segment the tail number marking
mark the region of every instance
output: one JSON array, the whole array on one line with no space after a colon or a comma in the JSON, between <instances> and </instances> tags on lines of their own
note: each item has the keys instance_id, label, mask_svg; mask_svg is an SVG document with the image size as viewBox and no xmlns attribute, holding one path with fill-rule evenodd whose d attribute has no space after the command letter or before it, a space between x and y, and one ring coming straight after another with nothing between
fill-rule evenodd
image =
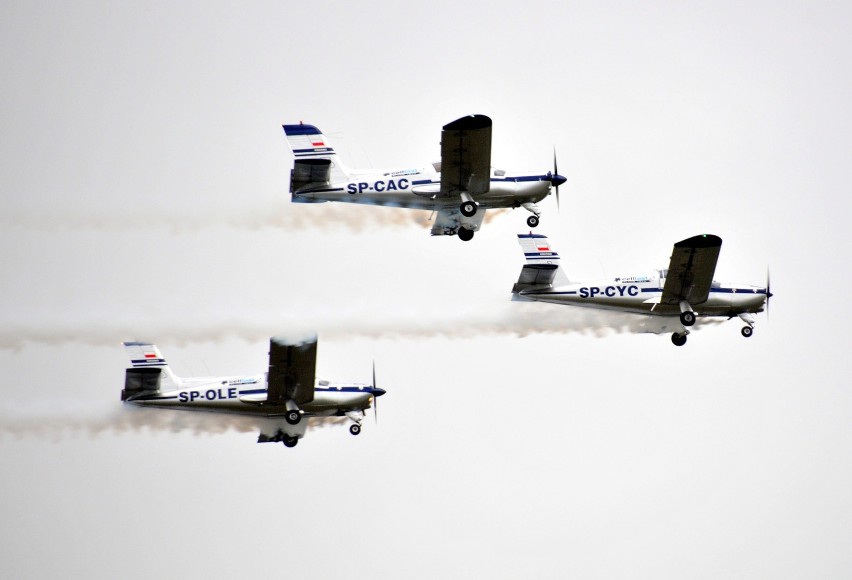
<instances>
[{"instance_id":1,"label":"tail number marking","mask_svg":"<svg viewBox=\"0 0 852 580\"><path fill-rule=\"evenodd\" d=\"M191 403L197 400L205 400L209 401L233 399L237 397L237 388L227 388L229 389L217 388L219 389L197 390L193 390L179 393L178 397L180 402L185 403Z\"/></svg>"},{"instance_id":2,"label":"tail number marking","mask_svg":"<svg viewBox=\"0 0 852 580\"><path fill-rule=\"evenodd\" d=\"M639 295L639 290L638 286L632 285L627 286L621 285L616 286L608 286L603 288L597 287L581 287L579 291L580 298L594 298L600 295L611 298L629 296L633 297Z\"/></svg>"},{"instance_id":3,"label":"tail number marking","mask_svg":"<svg viewBox=\"0 0 852 580\"><path fill-rule=\"evenodd\" d=\"M347 186L347 192L350 194L362 193L371 190L378 192L407 190L410 186L410 181L404 178L397 180L389 180L387 181L381 180L370 183L366 182L350 183Z\"/></svg>"}]
</instances>

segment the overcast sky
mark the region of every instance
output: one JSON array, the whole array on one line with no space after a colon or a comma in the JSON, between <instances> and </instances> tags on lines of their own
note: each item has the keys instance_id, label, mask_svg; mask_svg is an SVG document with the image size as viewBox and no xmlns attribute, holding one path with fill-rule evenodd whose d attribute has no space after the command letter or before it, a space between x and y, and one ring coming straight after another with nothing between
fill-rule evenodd
<instances>
[{"instance_id":1,"label":"overcast sky","mask_svg":"<svg viewBox=\"0 0 852 580\"><path fill-rule=\"evenodd\" d=\"M212 3L5 2L0 9L0 369L0 577L102 578L279 576L313 578L846 578L852 575L852 455L848 287L852 97L849 6L833 2L578 2L363 4L323 1ZM526 231L524 210L496 215L470 243L431 236L420 212L327 204L289 205L291 159L280 124L302 121L319 126L351 166L407 168L439 160L440 126L472 112L494 119L492 164L508 170L549 170L555 146L563 176L560 213L548 198L538 232L548 234L573 279L643 274L666 265L674 242L703 232L723 238L716 278L761 285L772 268L772 316L758 315L754 337L743 339L740 320L701 326L680 349L665 335L627 333L633 319L556 307L529 310L508 301L523 260L514 234ZM119 401L126 363L121 340L155 340L179 375L256 373L266 370L268 337L297 327L319 330L318 373L330 379L368 381L373 359L383 389L378 426L370 415L358 439L341 426L312 428L296 448L256 444L255 431L222 418L125 409Z\"/></svg>"}]
</instances>

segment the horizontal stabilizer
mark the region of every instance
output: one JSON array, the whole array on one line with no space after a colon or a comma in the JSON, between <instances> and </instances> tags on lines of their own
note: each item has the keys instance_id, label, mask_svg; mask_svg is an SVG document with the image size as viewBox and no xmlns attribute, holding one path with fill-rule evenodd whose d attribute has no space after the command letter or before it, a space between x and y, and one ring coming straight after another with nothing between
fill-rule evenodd
<instances>
[{"instance_id":1,"label":"horizontal stabilizer","mask_svg":"<svg viewBox=\"0 0 852 580\"><path fill-rule=\"evenodd\" d=\"M290 189L291 193L296 193L300 191L314 187L327 186L330 182L331 159L297 159L294 164L294 168L291 172L291 184Z\"/></svg>"},{"instance_id":2,"label":"horizontal stabilizer","mask_svg":"<svg viewBox=\"0 0 852 580\"><path fill-rule=\"evenodd\" d=\"M551 286L555 277L557 272L558 266L554 264L530 264L523 266L518 280L513 287L512 292L516 293L529 288L539 286Z\"/></svg>"},{"instance_id":3,"label":"horizontal stabilizer","mask_svg":"<svg viewBox=\"0 0 852 580\"><path fill-rule=\"evenodd\" d=\"M125 384L121 394L121 400L124 401L145 393L157 393L160 389L160 381L162 368L155 367L141 368L138 367L126 369Z\"/></svg>"}]
</instances>

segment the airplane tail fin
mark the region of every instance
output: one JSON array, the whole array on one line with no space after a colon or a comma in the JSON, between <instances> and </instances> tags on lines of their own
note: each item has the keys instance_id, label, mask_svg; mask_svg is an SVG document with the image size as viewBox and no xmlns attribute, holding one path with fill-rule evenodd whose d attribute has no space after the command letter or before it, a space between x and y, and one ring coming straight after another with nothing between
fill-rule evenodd
<instances>
[{"instance_id":1,"label":"airplane tail fin","mask_svg":"<svg viewBox=\"0 0 852 580\"><path fill-rule=\"evenodd\" d=\"M569 283L568 279L561 267L559 255L551 248L547 237L543 235L529 233L531 234L518 234L518 240L526 259L518 280L513 287L512 291L515 295L523 290L535 287L544 287Z\"/></svg>"},{"instance_id":2,"label":"airplane tail fin","mask_svg":"<svg viewBox=\"0 0 852 580\"><path fill-rule=\"evenodd\" d=\"M288 144L295 158L294 168L291 172L291 186L292 202L315 202L318 201L296 195L301 191L326 187L334 183L349 182L350 171L342 164L339 157L326 138L316 126L301 124L283 125Z\"/></svg>"},{"instance_id":3,"label":"airplane tail fin","mask_svg":"<svg viewBox=\"0 0 852 580\"><path fill-rule=\"evenodd\" d=\"M181 386L181 379L175 375L155 344L141 342L123 342L124 347L131 361L131 368L126 368L125 387L122 393L122 400L127 400L138 394L156 392L163 390L175 390Z\"/></svg>"}]
</instances>

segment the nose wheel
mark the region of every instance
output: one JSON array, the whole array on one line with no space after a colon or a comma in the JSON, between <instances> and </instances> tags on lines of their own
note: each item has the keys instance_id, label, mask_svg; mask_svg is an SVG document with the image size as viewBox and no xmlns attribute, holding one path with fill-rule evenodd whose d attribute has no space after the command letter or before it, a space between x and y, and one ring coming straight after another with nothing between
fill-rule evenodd
<instances>
[{"instance_id":1,"label":"nose wheel","mask_svg":"<svg viewBox=\"0 0 852 580\"><path fill-rule=\"evenodd\" d=\"M741 329L741 333L743 337L748 338L752 336L754 331L752 327L750 326L745 326Z\"/></svg>"},{"instance_id":2,"label":"nose wheel","mask_svg":"<svg viewBox=\"0 0 852 580\"><path fill-rule=\"evenodd\" d=\"M529 227L534 228L539 224L540 220L538 216L532 215L527 218L527 222L526 222Z\"/></svg>"},{"instance_id":3,"label":"nose wheel","mask_svg":"<svg viewBox=\"0 0 852 580\"><path fill-rule=\"evenodd\" d=\"M354 436L356 436L360 434L361 430L361 425L356 423L357 424L352 424L349 428L349 432Z\"/></svg>"}]
</instances>

